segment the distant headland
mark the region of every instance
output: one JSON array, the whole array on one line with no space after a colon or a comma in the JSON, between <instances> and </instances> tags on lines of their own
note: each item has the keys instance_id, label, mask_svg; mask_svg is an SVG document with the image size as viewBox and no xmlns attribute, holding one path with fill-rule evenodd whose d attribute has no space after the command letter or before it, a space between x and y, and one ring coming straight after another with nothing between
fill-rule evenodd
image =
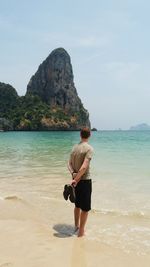
<instances>
[{"instance_id":1,"label":"distant headland","mask_svg":"<svg viewBox=\"0 0 150 267\"><path fill-rule=\"evenodd\" d=\"M130 130L143 131L150 130L150 125L149 125L145 123L143 123L130 127Z\"/></svg>"},{"instance_id":2,"label":"distant headland","mask_svg":"<svg viewBox=\"0 0 150 267\"><path fill-rule=\"evenodd\" d=\"M66 130L80 130L81 126L86 126L90 127L89 113L84 107L77 93L74 83L73 71L69 54L62 48L57 48L47 57L39 67L36 73L31 78L27 86L27 90L25 96L18 96L17 91L10 84L0 83L0 130Z\"/></svg>"}]
</instances>

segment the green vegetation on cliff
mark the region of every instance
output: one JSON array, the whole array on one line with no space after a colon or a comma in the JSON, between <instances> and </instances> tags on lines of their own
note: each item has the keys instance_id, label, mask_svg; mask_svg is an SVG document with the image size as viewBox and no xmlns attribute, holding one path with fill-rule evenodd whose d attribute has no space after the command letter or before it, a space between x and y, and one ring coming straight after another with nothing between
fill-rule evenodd
<instances>
[{"instance_id":1,"label":"green vegetation on cliff","mask_svg":"<svg viewBox=\"0 0 150 267\"><path fill-rule=\"evenodd\" d=\"M16 91L11 85L3 83L0 83L0 117L3 117L3 115L7 117L11 112L18 104L18 99L19 99L18 95Z\"/></svg>"},{"instance_id":2,"label":"green vegetation on cliff","mask_svg":"<svg viewBox=\"0 0 150 267\"><path fill-rule=\"evenodd\" d=\"M85 113L82 109L78 112L74 112L70 110L65 110L60 107L55 105L56 106L51 107L47 104L42 101L39 96L34 95L28 95L19 97L15 89L11 86L7 84L0 83L0 119L7 119L7 127L0 123L0 129L9 130L68 130L76 130L78 122L84 120Z\"/></svg>"}]
</instances>

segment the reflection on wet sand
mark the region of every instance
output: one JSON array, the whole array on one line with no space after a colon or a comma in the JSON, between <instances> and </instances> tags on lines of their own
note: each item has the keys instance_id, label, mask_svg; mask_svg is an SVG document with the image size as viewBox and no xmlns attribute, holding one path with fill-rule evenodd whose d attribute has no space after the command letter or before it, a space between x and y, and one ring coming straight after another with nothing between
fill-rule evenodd
<instances>
[{"instance_id":1,"label":"reflection on wet sand","mask_svg":"<svg viewBox=\"0 0 150 267\"><path fill-rule=\"evenodd\" d=\"M72 249L71 262L70 266L73 267L86 267L87 265L86 257L85 252L85 244L86 240L83 238L75 238L73 244Z\"/></svg>"}]
</instances>

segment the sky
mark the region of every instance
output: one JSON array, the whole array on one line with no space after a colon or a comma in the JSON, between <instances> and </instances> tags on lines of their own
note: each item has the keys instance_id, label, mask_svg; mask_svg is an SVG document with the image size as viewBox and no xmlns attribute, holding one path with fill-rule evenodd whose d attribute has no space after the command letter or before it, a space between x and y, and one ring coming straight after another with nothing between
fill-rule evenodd
<instances>
[{"instance_id":1,"label":"sky","mask_svg":"<svg viewBox=\"0 0 150 267\"><path fill-rule=\"evenodd\" d=\"M100 130L128 129L132 126L137 124L144 123L150 124L150 36L149 32L150 26L150 18L149 14L150 6L150 1L146 0L107 0L103 1L99 0L39 0L28 0L24 1L16 0L0 0L0 82L9 83L16 89L19 95L24 95L26 92L27 85L32 75L37 71L38 67L55 48L62 47L66 49L70 56L74 75L74 81L78 94L89 113L92 126Z\"/></svg>"}]
</instances>

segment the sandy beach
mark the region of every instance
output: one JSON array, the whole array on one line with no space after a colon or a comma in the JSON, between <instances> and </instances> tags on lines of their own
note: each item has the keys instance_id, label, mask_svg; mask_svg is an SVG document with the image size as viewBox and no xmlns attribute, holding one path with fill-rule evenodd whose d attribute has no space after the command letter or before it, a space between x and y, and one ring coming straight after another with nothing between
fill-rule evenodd
<instances>
[{"instance_id":1,"label":"sandy beach","mask_svg":"<svg viewBox=\"0 0 150 267\"><path fill-rule=\"evenodd\" d=\"M119 248L91 238L88 235L83 238L78 238L74 233L72 211L73 207L71 203L58 200L58 201L51 199L43 199L42 206L37 200L31 198L29 202L17 196L8 196L0 200L0 208L1 212L0 219L0 267L12 266L17 267L36 267L47 266L77 267L114 266L139 266L148 267L150 263L150 256L147 254L142 255L133 250L129 252ZM96 219L91 212L87 226L87 232L94 219ZM33 203L32 205L28 203Z\"/></svg>"}]
</instances>

